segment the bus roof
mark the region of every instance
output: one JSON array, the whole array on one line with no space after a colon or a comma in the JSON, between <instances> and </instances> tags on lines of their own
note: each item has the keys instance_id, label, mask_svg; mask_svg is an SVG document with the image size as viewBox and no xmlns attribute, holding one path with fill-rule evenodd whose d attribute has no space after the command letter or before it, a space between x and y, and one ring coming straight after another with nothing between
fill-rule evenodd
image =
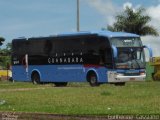
<instances>
[{"instance_id":1,"label":"bus roof","mask_svg":"<svg viewBox=\"0 0 160 120\"><path fill-rule=\"evenodd\" d=\"M109 37L109 38L114 37L141 37L139 35L131 33L121 32L117 32L105 31L102 31L98 32L99 37L100 36Z\"/></svg>"},{"instance_id":2,"label":"bus roof","mask_svg":"<svg viewBox=\"0 0 160 120\"><path fill-rule=\"evenodd\" d=\"M93 35L105 37L111 38L114 37L141 37L139 35L130 33L122 32L115 32L109 31L103 30L105 31L87 31L73 32L61 33L56 35L48 36L49 37L62 37L77 36L83 36L87 35L92 36ZM28 39L24 37L19 37L21 38L17 38L20 39ZM33 38L46 38L44 37L30 37Z\"/></svg>"},{"instance_id":3,"label":"bus roof","mask_svg":"<svg viewBox=\"0 0 160 120\"><path fill-rule=\"evenodd\" d=\"M87 32L87 31L85 32L81 31L83 32L78 32L64 33L56 35L58 36L72 36L87 35L96 35L106 37L110 37L108 38L115 37L141 37L139 35L130 33L122 32L114 32L103 30L105 31L95 31Z\"/></svg>"}]
</instances>

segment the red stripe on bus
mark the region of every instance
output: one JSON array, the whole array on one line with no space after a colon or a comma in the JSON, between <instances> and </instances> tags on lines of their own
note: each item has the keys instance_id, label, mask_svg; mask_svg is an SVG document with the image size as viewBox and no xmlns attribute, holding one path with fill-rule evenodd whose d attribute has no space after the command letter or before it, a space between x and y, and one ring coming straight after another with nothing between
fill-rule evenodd
<instances>
[{"instance_id":1,"label":"red stripe on bus","mask_svg":"<svg viewBox=\"0 0 160 120\"><path fill-rule=\"evenodd\" d=\"M85 64L82 66L89 68L89 67L93 67L98 68L103 66L99 65L89 64Z\"/></svg>"}]
</instances>

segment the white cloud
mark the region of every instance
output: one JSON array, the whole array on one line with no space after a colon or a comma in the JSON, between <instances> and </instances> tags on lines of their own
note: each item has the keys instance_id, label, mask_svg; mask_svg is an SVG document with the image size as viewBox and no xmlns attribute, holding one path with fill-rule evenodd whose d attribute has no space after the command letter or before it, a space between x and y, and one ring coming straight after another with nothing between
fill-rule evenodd
<instances>
[{"instance_id":1,"label":"white cloud","mask_svg":"<svg viewBox=\"0 0 160 120\"><path fill-rule=\"evenodd\" d=\"M126 7L132 8L134 13L135 12L137 12L135 11L142 6L140 4L135 5L137 6L132 6L134 5L130 2L127 2L123 4L123 8L125 11Z\"/></svg>"},{"instance_id":2,"label":"white cloud","mask_svg":"<svg viewBox=\"0 0 160 120\"><path fill-rule=\"evenodd\" d=\"M151 6L146 9L146 11L151 18L151 20L150 25L151 25L156 28L160 35L160 4L159 4L155 6ZM143 43L146 44L150 45L153 50L153 56L160 56L160 46L159 48L160 42L160 37L146 36L144 37L142 37Z\"/></svg>"},{"instance_id":3,"label":"white cloud","mask_svg":"<svg viewBox=\"0 0 160 120\"><path fill-rule=\"evenodd\" d=\"M125 9L127 6L131 8L133 8L134 11L142 5L140 5L132 6L134 5L130 2L128 2L124 3L122 7L119 6L112 2L114 1L110 0L84 0L84 2L87 2L90 6L94 8L101 14L106 18L107 24L111 25L112 24L115 22L115 17L117 14L118 13Z\"/></svg>"},{"instance_id":4,"label":"white cloud","mask_svg":"<svg viewBox=\"0 0 160 120\"><path fill-rule=\"evenodd\" d=\"M146 36L145 36L141 37L141 38L144 45L149 45L151 47L153 52L153 56L160 56L160 46L159 48L160 42L160 37ZM148 53L146 53L146 57L148 58Z\"/></svg>"},{"instance_id":5,"label":"white cloud","mask_svg":"<svg viewBox=\"0 0 160 120\"><path fill-rule=\"evenodd\" d=\"M160 4L156 6L152 6L148 8L147 9L147 13L151 16L152 20L151 20L150 24L154 26L159 32L160 34Z\"/></svg>"},{"instance_id":6,"label":"white cloud","mask_svg":"<svg viewBox=\"0 0 160 120\"><path fill-rule=\"evenodd\" d=\"M107 24L113 24L115 19L114 18L116 14L119 10L119 7L114 4L113 3L111 0L103 1L105 0L85 0L85 2L86 2L92 7L93 7L101 14L106 18Z\"/></svg>"},{"instance_id":7,"label":"white cloud","mask_svg":"<svg viewBox=\"0 0 160 120\"><path fill-rule=\"evenodd\" d=\"M127 7L132 8L133 7L132 3L128 2L127 2L123 4L123 9L125 9Z\"/></svg>"}]
</instances>

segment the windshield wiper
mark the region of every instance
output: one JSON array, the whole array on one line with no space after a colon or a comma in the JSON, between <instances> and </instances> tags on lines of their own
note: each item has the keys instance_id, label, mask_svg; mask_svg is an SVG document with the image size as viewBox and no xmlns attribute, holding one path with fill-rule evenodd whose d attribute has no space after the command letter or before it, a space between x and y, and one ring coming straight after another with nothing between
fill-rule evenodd
<instances>
[{"instance_id":1,"label":"windshield wiper","mask_svg":"<svg viewBox=\"0 0 160 120\"><path fill-rule=\"evenodd\" d=\"M139 69L141 68L139 63L138 63L137 59L134 59L136 62L138 66L138 70Z\"/></svg>"}]
</instances>

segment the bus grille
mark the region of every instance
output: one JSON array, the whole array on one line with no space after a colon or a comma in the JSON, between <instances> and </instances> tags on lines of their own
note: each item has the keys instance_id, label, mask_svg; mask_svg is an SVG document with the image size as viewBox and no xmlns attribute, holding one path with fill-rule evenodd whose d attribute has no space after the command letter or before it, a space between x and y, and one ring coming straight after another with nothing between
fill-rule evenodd
<instances>
[{"instance_id":1,"label":"bus grille","mask_svg":"<svg viewBox=\"0 0 160 120\"><path fill-rule=\"evenodd\" d=\"M123 75L128 76L137 76L141 74L139 73L126 73Z\"/></svg>"}]
</instances>

